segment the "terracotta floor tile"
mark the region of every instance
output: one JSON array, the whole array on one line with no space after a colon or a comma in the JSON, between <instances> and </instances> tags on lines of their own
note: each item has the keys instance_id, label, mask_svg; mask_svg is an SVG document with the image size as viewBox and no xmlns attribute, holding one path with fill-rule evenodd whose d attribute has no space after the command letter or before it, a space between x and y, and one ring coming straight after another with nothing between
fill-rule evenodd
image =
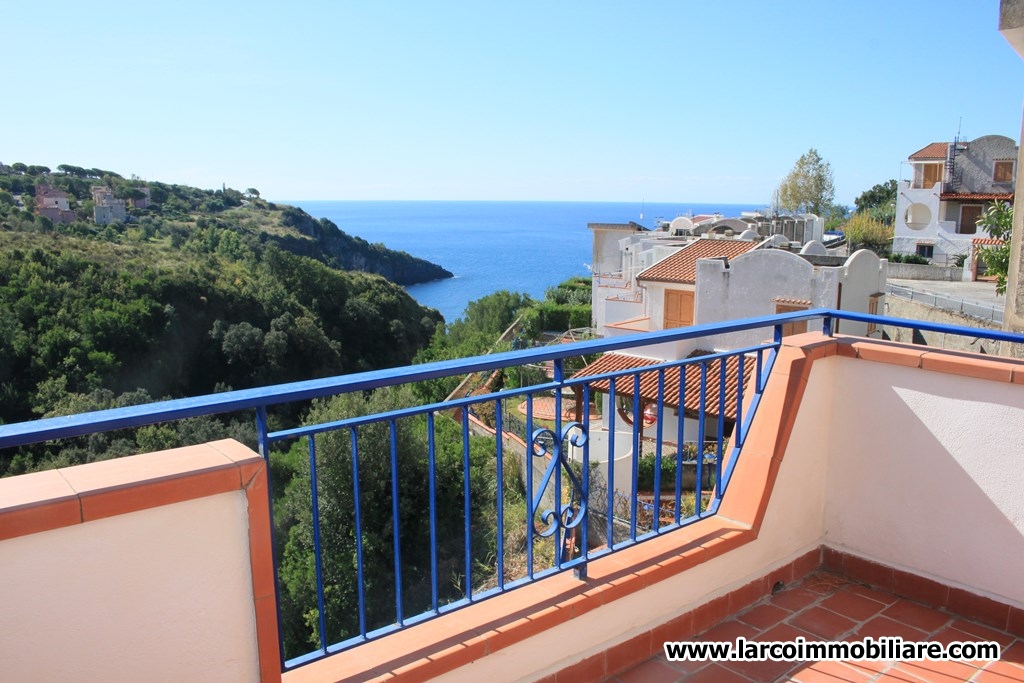
<instances>
[{"instance_id":1,"label":"terracotta floor tile","mask_svg":"<svg viewBox=\"0 0 1024 683\"><path fill-rule=\"evenodd\" d=\"M947 645L955 641L963 642L968 641L976 642L985 640L985 638L975 635L948 626L941 629L936 633L928 637L927 639ZM983 667L989 662L982 660L972 660L967 663L980 668Z\"/></svg>"},{"instance_id":2,"label":"terracotta floor tile","mask_svg":"<svg viewBox=\"0 0 1024 683\"><path fill-rule=\"evenodd\" d=\"M860 638L871 637L877 639L884 636L894 637L898 636L909 641L919 641L924 639L927 635L922 631L882 615L873 618L856 630L855 637Z\"/></svg>"},{"instance_id":3,"label":"terracotta floor tile","mask_svg":"<svg viewBox=\"0 0 1024 683\"><path fill-rule=\"evenodd\" d=\"M880 591L864 586L857 584L852 584L844 589L847 592L869 598L876 601L887 605L895 602L899 599L892 594Z\"/></svg>"},{"instance_id":4,"label":"terracotta floor tile","mask_svg":"<svg viewBox=\"0 0 1024 683\"><path fill-rule=\"evenodd\" d=\"M790 618L788 623L796 627L827 639L835 639L850 631L857 625L855 621L819 606L814 606L799 613Z\"/></svg>"},{"instance_id":5,"label":"terracotta floor tile","mask_svg":"<svg viewBox=\"0 0 1024 683\"><path fill-rule=\"evenodd\" d=\"M881 612L885 616L928 633L933 633L951 620L949 615L908 600L901 599Z\"/></svg>"},{"instance_id":6,"label":"terracotta floor tile","mask_svg":"<svg viewBox=\"0 0 1024 683\"><path fill-rule=\"evenodd\" d=\"M770 602L774 605L793 612L798 611L820 599L821 595L817 593L801 588L793 588L778 593L771 598Z\"/></svg>"},{"instance_id":7,"label":"terracotta floor tile","mask_svg":"<svg viewBox=\"0 0 1024 683\"><path fill-rule=\"evenodd\" d=\"M893 668L887 671L875 680L878 683L933 683L910 673Z\"/></svg>"},{"instance_id":8,"label":"terracotta floor tile","mask_svg":"<svg viewBox=\"0 0 1024 683\"><path fill-rule=\"evenodd\" d=\"M697 673L711 663L704 661L667 661L663 655L654 658L665 664L674 671L678 672L677 675L681 677L680 680L687 680L687 677Z\"/></svg>"},{"instance_id":9,"label":"terracotta floor tile","mask_svg":"<svg viewBox=\"0 0 1024 683\"><path fill-rule=\"evenodd\" d=\"M685 679L686 683L750 683L750 680L734 672L727 669L719 664L711 664Z\"/></svg>"},{"instance_id":10,"label":"terracotta floor tile","mask_svg":"<svg viewBox=\"0 0 1024 683\"><path fill-rule=\"evenodd\" d=\"M937 683L954 683L968 680L978 672L977 668L961 662L949 661L936 661L927 660L923 661L903 662L896 663L896 668L910 673L929 681Z\"/></svg>"},{"instance_id":11,"label":"terracotta floor tile","mask_svg":"<svg viewBox=\"0 0 1024 683\"><path fill-rule=\"evenodd\" d=\"M737 620L750 625L761 631L780 623L793 613L767 602L755 606L743 613L737 616Z\"/></svg>"},{"instance_id":12,"label":"terracotta floor tile","mask_svg":"<svg viewBox=\"0 0 1024 683\"><path fill-rule=\"evenodd\" d=\"M883 660L869 660L871 661L844 662L854 668L865 672L872 677L885 672L893 667L894 662Z\"/></svg>"},{"instance_id":13,"label":"terracotta floor tile","mask_svg":"<svg viewBox=\"0 0 1024 683\"><path fill-rule=\"evenodd\" d=\"M754 641L793 641L800 635L806 640L858 640L868 637L898 636L909 642L937 641L946 644L953 641L997 641L1003 647L999 661L946 662L932 661L794 662L667 662L661 651L649 660L627 671L607 679L607 683L638 683L642 681L748 683L784 681L795 683L864 683L870 681L884 681L901 683L945 683L955 681L969 681L973 683L1024 683L1024 640L966 619L863 586L834 580L829 573L819 572L790 588L786 589L711 627L701 635L700 640L734 641L739 635Z\"/></svg>"},{"instance_id":14,"label":"terracotta floor tile","mask_svg":"<svg viewBox=\"0 0 1024 683\"><path fill-rule=\"evenodd\" d=\"M755 640L760 642L775 641L785 641L794 640L798 637L802 637L808 641L819 641L823 639L819 636L786 623L783 623L769 629L758 635Z\"/></svg>"},{"instance_id":15,"label":"terracotta floor tile","mask_svg":"<svg viewBox=\"0 0 1024 683\"><path fill-rule=\"evenodd\" d=\"M841 662L814 662L802 664L796 671L789 674L789 680L798 683L867 683L875 677L876 673L857 669Z\"/></svg>"},{"instance_id":16,"label":"terracotta floor tile","mask_svg":"<svg viewBox=\"0 0 1024 683\"><path fill-rule=\"evenodd\" d=\"M1005 647L1001 654L1001 661L1013 664L1020 667L1024 668L1024 642L1017 640L1008 647Z\"/></svg>"},{"instance_id":17,"label":"terracotta floor tile","mask_svg":"<svg viewBox=\"0 0 1024 683\"><path fill-rule=\"evenodd\" d=\"M610 680L625 683L673 683L682 679L684 674L672 668L664 662L656 659L650 659L618 675Z\"/></svg>"},{"instance_id":18,"label":"terracotta floor tile","mask_svg":"<svg viewBox=\"0 0 1024 683\"><path fill-rule=\"evenodd\" d=\"M1002 631L998 631L989 627L965 619L955 618L950 625L951 628L968 633L973 637L968 640L975 640L994 641L999 643L1002 648L1008 648L1015 639L1014 637Z\"/></svg>"},{"instance_id":19,"label":"terracotta floor tile","mask_svg":"<svg viewBox=\"0 0 1024 683\"><path fill-rule=\"evenodd\" d=\"M1024 682L1024 675L1020 676L1015 675L1011 670L1008 674L999 673L986 669L978 672L972 680L972 683L1017 683Z\"/></svg>"},{"instance_id":20,"label":"terracotta floor tile","mask_svg":"<svg viewBox=\"0 0 1024 683\"><path fill-rule=\"evenodd\" d=\"M826 598L820 604L824 608L858 622L864 621L874 616L886 608L884 604L864 596L849 592L844 590Z\"/></svg>"},{"instance_id":21,"label":"terracotta floor tile","mask_svg":"<svg viewBox=\"0 0 1024 683\"><path fill-rule=\"evenodd\" d=\"M731 662L720 663L722 667L745 678L741 679L758 683L772 683L783 678L789 672L800 666L801 662L773 661Z\"/></svg>"},{"instance_id":22,"label":"terracotta floor tile","mask_svg":"<svg viewBox=\"0 0 1024 683\"><path fill-rule=\"evenodd\" d=\"M749 624L743 623L734 619L723 622L693 639L706 642L723 642L727 641L734 642L736 638L741 636L749 640L753 638L759 633L761 629L757 629Z\"/></svg>"}]
</instances>

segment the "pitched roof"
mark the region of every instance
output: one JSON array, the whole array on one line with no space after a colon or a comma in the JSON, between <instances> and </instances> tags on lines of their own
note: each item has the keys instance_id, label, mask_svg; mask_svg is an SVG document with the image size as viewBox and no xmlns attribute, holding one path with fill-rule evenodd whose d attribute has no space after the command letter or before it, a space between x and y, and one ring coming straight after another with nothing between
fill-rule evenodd
<instances>
[{"instance_id":1,"label":"pitched roof","mask_svg":"<svg viewBox=\"0 0 1024 683\"><path fill-rule=\"evenodd\" d=\"M943 160L947 157L949 142L933 142L909 156L910 160L923 160L934 159Z\"/></svg>"},{"instance_id":2,"label":"pitched roof","mask_svg":"<svg viewBox=\"0 0 1024 683\"><path fill-rule=\"evenodd\" d=\"M638 280L691 284L695 282L697 260L701 258L734 258L755 248L758 244L751 241L737 240L700 239L687 246L643 271L637 276Z\"/></svg>"},{"instance_id":3,"label":"pitched roof","mask_svg":"<svg viewBox=\"0 0 1024 683\"><path fill-rule=\"evenodd\" d=\"M654 403L658 401L658 371L647 371L634 374L626 371L655 365L663 362L623 354L607 353L572 376L576 378L616 373L625 373L616 377L615 391L617 396L634 397L635 375L640 376L640 395L643 400ZM684 410L690 417L698 416L700 407L700 364L695 363L685 366L685 387L683 392ZM735 421L739 381L739 356L731 356L725 359L726 375L725 405L724 418ZM706 416L717 416L718 412L721 359L715 359L707 362L705 408ZM679 404L680 374L678 368L664 370L664 405L678 409ZM756 365L754 359L746 359L744 363L744 375L742 385L746 387ZM610 379L602 379L591 382L592 389L606 393L610 391ZM697 351L691 357L706 355L713 352Z\"/></svg>"},{"instance_id":4,"label":"pitched roof","mask_svg":"<svg viewBox=\"0 0 1024 683\"><path fill-rule=\"evenodd\" d=\"M957 193L948 192L940 194L940 200L975 201L1012 201L1014 196L1013 193Z\"/></svg>"}]
</instances>

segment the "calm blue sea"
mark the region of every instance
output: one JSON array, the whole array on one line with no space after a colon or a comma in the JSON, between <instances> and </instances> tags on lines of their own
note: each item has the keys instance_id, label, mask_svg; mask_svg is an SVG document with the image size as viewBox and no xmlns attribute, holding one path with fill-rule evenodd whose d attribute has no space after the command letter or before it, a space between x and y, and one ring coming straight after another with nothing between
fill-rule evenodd
<instances>
[{"instance_id":1,"label":"calm blue sea","mask_svg":"<svg viewBox=\"0 0 1024 683\"><path fill-rule=\"evenodd\" d=\"M591 258L591 233L586 224L594 222L621 223L632 221L654 228L657 219L716 212L735 217L742 211L759 210L760 205L570 202L434 201L284 201L301 208L316 218L327 218L348 233L439 264L455 274L455 278L407 287L409 293L421 304L439 309L449 323L460 316L469 302L503 289L542 298L546 289L574 275L588 275Z\"/></svg>"}]
</instances>

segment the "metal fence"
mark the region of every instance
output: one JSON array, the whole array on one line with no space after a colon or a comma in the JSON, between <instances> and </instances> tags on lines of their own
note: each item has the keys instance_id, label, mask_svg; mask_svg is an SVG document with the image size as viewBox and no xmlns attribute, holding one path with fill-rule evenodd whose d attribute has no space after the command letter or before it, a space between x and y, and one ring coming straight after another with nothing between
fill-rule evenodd
<instances>
[{"instance_id":1,"label":"metal fence","mask_svg":"<svg viewBox=\"0 0 1024 683\"><path fill-rule=\"evenodd\" d=\"M193 417L253 409L261 455L285 452L306 457L309 473L297 481L308 488L305 510L287 510L292 517L307 516L312 523L275 542L279 606L309 631L306 638L286 644L294 635L282 634L283 661L288 669L565 570L584 575L589 561L715 514L726 490L788 323L820 319L828 335L836 318L1021 342L1021 335L818 309L719 324L689 327L280 385L0 426L0 449ZM569 358L745 330L774 328L773 342L699 357L620 368L603 374L565 376L562 363ZM530 386L423 405L404 394L405 405L374 399L418 381L552 362L555 376ZM615 437L598 449L588 409L580 411L580 420L564 420L561 404L575 394L586 407L600 390L606 410L601 427L610 435L624 431L631 445L630 474L617 482ZM655 426L653 493L640 497L637 467L644 432L643 419L624 424L613 409L621 398L632 404L632 414L640 417L652 386ZM493 415L498 435L512 428L527 445L523 454L506 452L502 440L471 436L469 410ZM276 406L332 397L314 405L306 424L271 430ZM707 458L696 458L693 482L709 482L710 488L683 485L682 450L665 445L710 442ZM669 421L674 406L688 405L686 397L696 398L694 435L683 420ZM533 404L540 397L555 400L553 422L535 420ZM517 425L503 424L509 402L525 401L525 419ZM676 458L673 483L661 482L662 464ZM741 366L734 380L727 380L727 360ZM305 594L293 586L297 576L310 578Z\"/></svg>"},{"instance_id":2,"label":"metal fence","mask_svg":"<svg viewBox=\"0 0 1024 683\"><path fill-rule=\"evenodd\" d=\"M976 318L1002 324L1004 309L997 306L931 292L889 283L887 287L887 294L942 309L961 313Z\"/></svg>"}]
</instances>

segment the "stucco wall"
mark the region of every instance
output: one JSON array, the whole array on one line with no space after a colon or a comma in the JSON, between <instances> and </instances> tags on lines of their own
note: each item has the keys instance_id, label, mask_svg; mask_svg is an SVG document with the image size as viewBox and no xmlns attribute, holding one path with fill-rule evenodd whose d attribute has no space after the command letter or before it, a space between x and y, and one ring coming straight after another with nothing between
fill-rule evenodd
<instances>
[{"instance_id":1,"label":"stucco wall","mask_svg":"<svg viewBox=\"0 0 1024 683\"><path fill-rule=\"evenodd\" d=\"M831 397L833 417L826 444L829 461L825 502L825 543L859 555L1014 604L1024 604L1024 586L1018 572L1008 569L1024 565L1024 473L1012 453L1024 428L1024 395L1018 385L838 357L826 361L834 367L836 392Z\"/></svg>"},{"instance_id":2,"label":"stucco wall","mask_svg":"<svg viewBox=\"0 0 1024 683\"><path fill-rule=\"evenodd\" d=\"M817 547L822 536L826 459L821 457L833 384L829 366L816 364L812 369L801 405L809 408L800 412L790 438L790 445L778 473L758 538L730 552L659 583L655 587L634 593L591 611L515 645L498 651L436 679L446 683L508 680L511 672L518 680L530 680L558 670L566 664L603 651L613 643L623 641L729 592Z\"/></svg>"},{"instance_id":3,"label":"stucco wall","mask_svg":"<svg viewBox=\"0 0 1024 683\"><path fill-rule=\"evenodd\" d=\"M234 491L9 539L0 543L0 583L3 587L3 617L0 621L0 660L5 681L259 681L245 492Z\"/></svg>"},{"instance_id":4,"label":"stucco wall","mask_svg":"<svg viewBox=\"0 0 1024 683\"><path fill-rule=\"evenodd\" d=\"M883 354L885 363L834 355L813 361L801 399L795 398L791 381L781 394L770 395L788 384L774 374L754 427L779 429L780 416L799 408L756 539L639 592L633 593L440 677L447 682L503 679L512 671L520 678L540 677L598 653L760 577L819 543L1016 605L1024 604L1024 586L1014 568L1024 566L1024 473L1007 451L1024 429L1024 395L1016 384L894 364L905 356L899 348Z\"/></svg>"},{"instance_id":5,"label":"stucco wall","mask_svg":"<svg viewBox=\"0 0 1024 683\"><path fill-rule=\"evenodd\" d=\"M810 301L810 308L841 306L844 310L867 313L871 296L885 290L886 264L870 251L860 250L849 257L843 266L815 268L801 256L778 250L754 250L734 259L728 265L719 260L698 260L695 312L695 324L702 324L775 314L777 298ZM768 329L708 337L704 342L718 349L755 345L770 336ZM866 334L865 323L842 322L842 331L852 334ZM839 302L839 284L843 287Z\"/></svg>"},{"instance_id":6,"label":"stucco wall","mask_svg":"<svg viewBox=\"0 0 1024 683\"><path fill-rule=\"evenodd\" d=\"M958 177L953 191L960 192L1013 192L1012 183L993 183L994 161L1000 160L1016 159L1018 150L1015 142L1006 136L996 135L987 135L968 142L965 149L958 150L956 160L956 173Z\"/></svg>"},{"instance_id":7,"label":"stucco wall","mask_svg":"<svg viewBox=\"0 0 1024 683\"><path fill-rule=\"evenodd\" d=\"M888 262L888 278L895 279L932 280L947 281L960 281L963 277L963 268L954 266L947 266L912 264Z\"/></svg>"}]
</instances>

